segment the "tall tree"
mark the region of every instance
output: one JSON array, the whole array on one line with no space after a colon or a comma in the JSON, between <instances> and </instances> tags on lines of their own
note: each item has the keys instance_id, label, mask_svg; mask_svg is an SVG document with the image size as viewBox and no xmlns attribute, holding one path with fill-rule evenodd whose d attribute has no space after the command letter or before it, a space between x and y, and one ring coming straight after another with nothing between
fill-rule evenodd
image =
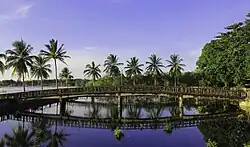
<instances>
[{"instance_id":1,"label":"tall tree","mask_svg":"<svg viewBox=\"0 0 250 147\"><path fill-rule=\"evenodd\" d=\"M27 73L28 75L29 69L31 66L32 68L33 60L34 56L30 55L33 49L30 45L26 44L22 39L20 41L16 41L12 43L13 48L6 51L7 58L6 61L6 69L13 68L12 75L17 75L19 79L22 77L23 87L24 93L25 91L25 77Z\"/></svg>"},{"instance_id":2,"label":"tall tree","mask_svg":"<svg viewBox=\"0 0 250 147\"><path fill-rule=\"evenodd\" d=\"M226 31L217 35L215 39L208 43L203 47L201 55L198 60L196 64L198 69L202 75L203 79L207 85L212 86L224 86L224 87L240 85L245 81L243 80L250 77L250 51L249 53L250 45L250 13L249 13L245 22L241 22L233 24L224 28Z\"/></svg>"},{"instance_id":3,"label":"tall tree","mask_svg":"<svg viewBox=\"0 0 250 147\"><path fill-rule=\"evenodd\" d=\"M63 132L65 131L61 130L59 132L57 131L50 136L51 140L49 140L47 147L59 147L59 145L63 147L64 147L64 142L67 141L67 136L68 136L70 135Z\"/></svg>"},{"instance_id":4,"label":"tall tree","mask_svg":"<svg viewBox=\"0 0 250 147\"><path fill-rule=\"evenodd\" d=\"M140 68L145 65L144 64L140 64L139 61L139 59L135 57L130 58L130 61L127 61L127 64L125 68L127 70L125 71L128 77L132 77L133 79L133 85L135 85L136 81L136 77L137 75L141 75L143 70Z\"/></svg>"},{"instance_id":5,"label":"tall tree","mask_svg":"<svg viewBox=\"0 0 250 147\"><path fill-rule=\"evenodd\" d=\"M70 56L66 55L67 53L64 48L64 44L58 45L58 41L53 39L48 42L50 43L45 45L45 46L47 50L48 51L44 50L40 50L42 56L43 55L47 57L49 59L53 59L54 61L55 69L56 85L56 86L58 90L58 86L57 69L57 60L61 61L62 62L67 65L65 61L65 58L70 58Z\"/></svg>"},{"instance_id":6,"label":"tall tree","mask_svg":"<svg viewBox=\"0 0 250 147\"><path fill-rule=\"evenodd\" d=\"M71 71L68 69L70 68L64 67L59 75L60 78L65 80L66 81L66 85L68 88L68 80L70 80L74 78Z\"/></svg>"},{"instance_id":7,"label":"tall tree","mask_svg":"<svg viewBox=\"0 0 250 147\"><path fill-rule=\"evenodd\" d=\"M37 55L39 56L35 56L33 66L31 68L31 73L32 77L34 77L41 81L41 90L43 90L43 79L45 79L49 78L50 74L53 71L49 68L51 68L51 66L48 62L49 59L41 55Z\"/></svg>"},{"instance_id":8,"label":"tall tree","mask_svg":"<svg viewBox=\"0 0 250 147\"><path fill-rule=\"evenodd\" d=\"M1 74L4 74L5 69L5 65L3 61L0 60L0 70ZM6 60L6 55L4 54L0 54L0 59L2 59Z\"/></svg>"},{"instance_id":9,"label":"tall tree","mask_svg":"<svg viewBox=\"0 0 250 147\"><path fill-rule=\"evenodd\" d=\"M13 135L11 136L7 134L4 135L5 144L9 147L33 147L35 146L34 142L35 144L34 137L34 133L32 132L30 133L28 129L23 129L21 125L18 125L17 129L13 129L12 132Z\"/></svg>"},{"instance_id":10,"label":"tall tree","mask_svg":"<svg viewBox=\"0 0 250 147\"><path fill-rule=\"evenodd\" d=\"M123 65L123 63L118 62L119 58L118 56L114 54L110 54L106 59L104 62L104 68L105 66L104 72L105 72L110 76L114 77L119 75L120 73L119 66Z\"/></svg>"},{"instance_id":11,"label":"tall tree","mask_svg":"<svg viewBox=\"0 0 250 147\"><path fill-rule=\"evenodd\" d=\"M180 76L182 71L185 70L182 68L186 65L182 63L180 63L184 60L180 58L179 55L175 54L172 55L170 55L170 60L166 60L168 63L167 67L170 67L170 69L169 73L172 78L174 78L174 86L176 86L178 81L178 76Z\"/></svg>"},{"instance_id":12,"label":"tall tree","mask_svg":"<svg viewBox=\"0 0 250 147\"><path fill-rule=\"evenodd\" d=\"M160 61L163 59L158 57L154 54L153 54L149 57L147 58L150 60L145 63L149 65L146 68L147 72L154 77L154 84L156 87L157 83L157 77L163 74L163 72L161 68L164 67L163 63Z\"/></svg>"},{"instance_id":13,"label":"tall tree","mask_svg":"<svg viewBox=\"0 0 250 147\"><path fill-rule=\"evenodd\" d=\"M101 77L101 75L100 64L96 65L94 61L92 61L91 64L87 64L85 68L87 69L84 70L84 74L89 77L91 76L93 81L93 83L94 85L94 81L97 81L95 80Z\"/></svg>"}]
</instances>

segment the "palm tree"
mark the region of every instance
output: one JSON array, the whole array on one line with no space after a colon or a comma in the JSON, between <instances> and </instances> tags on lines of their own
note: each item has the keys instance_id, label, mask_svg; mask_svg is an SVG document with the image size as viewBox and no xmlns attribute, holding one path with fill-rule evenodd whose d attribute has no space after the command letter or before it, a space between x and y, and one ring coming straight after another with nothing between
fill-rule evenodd
<instances>
[{"instance_id":1,"label":"palm tree","mask_svg":"<svg viewBox=\"0 0 250 147\"><path fill-rule=\"evenodd\" d=\"M127 61L127 66L125 67L127 76L132 77L133 77L133 85L135 85L136 76L141 74L143 70L140 68L145 65L143 64L139 64L139 59L135 57L133 57L129 59L131 60L129 61Z\"/></svg>"},{"instance_id":2,"label":"palm tree","mask_svg":"<svg viewBox=\"0 0 250 147\"><path fill-rule=\"evenodd\" d=\"M5 146L5 142L3 137L0 141L0 147L4 147Z\"/></svg>"},{"instance_id":3,"label":"palm tree","mask_svg":"<svg viewBox=\"0 0 250 147\"><path fill-rule=\"evenodd\" d=\"M50 126L51 125L47 125L47 120L42 119L42 120L36 122L32 124L32 132L34 133L35 139L35 144L39 145L40 144L49 140L49 138L51 135L51 131L49 130Z\"/></svg>"},{"instance_id":4,"label":"palm tree","mask_svg":"<svg viewBox=\"0 0 250 147\"><path fill-rule=\"evenodd\" d=\"M45 45L45 46L48 51L42 50L40 51L42 56L43 55L45 56L49 59L53 59L54 60L55 70L56 86L58 90L58 86L57 69L57 60L58 60L62 62L67 65L65 61L65 58L69 58L71 57L65 54L67 53L64 48L64 44L60 45L60 46L59 48L58 41L53 39L48 42L50 43Z\"/></svg>"},{"instance_id":5,"label":"palm tree","mask_svg":"<svg viewBox=\"0 0 250 147\"><path fill-rule=\"evenodd\" d=\"M35 56L33 66L31 68L31 75L39 80L41 80L41 90L43 90L43 79L45 79L49 78L50 75L49 74L53 71L49 68L51 68L51 66L52 65L48 64L49 59L41 55L37 55L39 56Z\"/></svg>"},{"instance_id":6,"label":"palm tree","mask_svg":"<svg viewBox=\"0 0 250 147\"><path fill-rule=\"evenodd\" d=\"M70 80L74 78L71 74L73 73L70 71L69 70L67 67L64 67L59 75L60 79L65 79L66 81L66 85L68 88L68 81L70 78Z\"/></svg>"},{"instance_id":7,"label":"palm tree","mask_svg":"<svg viewBox=\"0 0 250 147\"><path fill-rule=\"evenodd\" d=\"M133 105L128 105L127 109L127 113L128 117L136 119L136 118L140 118L141 115L141 111L142 109L136 105L131 104Z\"/></svg>"},{"instance_id":8,"label":"palm tree","mask_svg":"<svg viewBox=\"0 0 250 147\"><path fill-rule=\"evenodd\" d=\"M63 130L61 130L58 132L56 131L55 133L51 134L51 139L48 144L47 147L59 147L59 145L63 147L64 147L64 142L67 141L67 136L70 136L67 134L65 134Z\"/></svg>"},{"instance_id":9,"label":"palm tree","mask_svg":"<svg viewBox=\"0 0 250 147\"><path fill-rule=\"evenodd\" d=\"M34 140L34 134L32 131L30 134L28 129L23 129L21 125L18 125L17 129L12 129L13 136L11 136L7 134L4 135L5 143L8 147L34 147L35 145L33 138Z\"/></svg>"},{"instance_id":10,"label":"palm tree","mask_svg":"<svg viewBox=\"0 0 250 147\"><path fill-rule=\"evenodd\" d=\"M113 77L113 84L115 83L115 79L114 78L118 76L119 75L120 75L119 65L120 66L124 64L119 62L118 63L119 57L117 55L111 54L106 58L106 60L104 62L104 68L105 66L104 72L106 72L109 76ZM121 83L122 81L122 76L121 78Z\"/></svg>"},{"instance_id":11,"label":"palm tree","mask_svg":"<svg viewBox=\"0 0 250 147\"><path fill-rule=\"evenodd\" d=\"M4 62L3 62L0 60L0 70L1 74L4 74L5 69L5 65ZM0 59L3 58L5 60L6 59L6 55L4 54L0 54Z\"/></svg>"},{"instance_id":12,"label":"palm tree","mask_svg":"<svg viewBox=\"0 0 250 147\"><path fill-rule=\"evenodd\" d=\"M12 43L13 49L10 49L6 51L7 58L6 61L6 69L13 68L12 75L17 75L19 79L22 77L23 85L23 89L25 93L25 77L27 73L28 75L29 68L32 67L33 61L34 56L32 56L30 55L33 49L30 45L26 44L22 39L20 41L16 41Z\"/></svg>"},{"instance_id":13,"label":"palm tree","mask_svg":"<svg viewBox=\"0 0 250 147\"><path fill-rule=\"evenodd\" d=\"M101 77L101 71L99 67L100 67L100 64L96 65L94 61L92 61L91 64L87 64L85 68L87 69L84 70L84 74L89 77L92 76L93 83L94 85L94 81L97 81L95 80Z\"/></svg>"},{"instance_id":14,"label":"palm tree","mask_svg":"<svg viewBox=\"0 0 250 147\"><path fill-rule=\"evenodd\" d=\"M113 76L118 76L120 72L118 65L119 66L124 64L117 61L120 59L116 56L118 55L110 54L106 59L104 62L104 68L105 66L104 72L105 72L110 76L115 77Z\"/></svg>"},{"instance_id":15,"label":"palm tree","mask_svg":"<svg viewBox=\"0 0 250 147\"><path fill-rule=\"evenodd\" d=\"M147 72L154 77L154 84L156 87L157 81L157 76L161 76L159 75L163 74L163 72L161 68L164 67L163 63L160 61L163 59L158 57L154 54L153 54L149 57L148 57L149 59L150 60L145 63L149 65L146 68Z\"/></svg>"},{"instance_id":16,"label":"palm tree","mask_svg":"<svg viewBox=\"0 0 250 147\"><path fill-rule=\"evenodd\" d=\"M178 77L184 69L182 68L186 65L184 64L180 63L184 60L180 58L179 55L175 54L171 55L170 56L170 60L166 60L168 63L169 64L165 67L170 67L170 72L169 70L170 76L174 78L174 86L176 86L178 81L178 79L177 81Z\"/></svg>"}]
</instances>

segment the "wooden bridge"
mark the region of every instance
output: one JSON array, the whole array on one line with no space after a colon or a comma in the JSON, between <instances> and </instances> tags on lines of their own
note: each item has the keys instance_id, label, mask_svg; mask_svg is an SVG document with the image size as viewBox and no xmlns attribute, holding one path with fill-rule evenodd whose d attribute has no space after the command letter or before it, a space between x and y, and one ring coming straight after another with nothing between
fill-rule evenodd
<instances>
[{"instance_id":1,"label":"wooden bridge","mask_svg":"<svg viewBox=\"0 0 250 147\"><path fill-rule=\"evenodd\" d=\"M2 121L10 119L11 120L16 120L20 121L23 120L26 122L34 122L39 121L42 119L46 120L47 124L52 125L64 126L73 127L90 128L107 129L112 129L118 127L125 130L142 129L161 129L167 124L174 128L191 127L196 126L202 123L206 122L227 121L231 119L235 119L240 113L225 113L219 114L189 115L185 115L180 119L177 115L177 117L173 116L169 117L162 117L154 119L148 118L139 118L135 119L129 118L116 119L108 118L88 118L72 116L63 116L51 114L46 114L26 112L19 118L12 115L8 115L0 117Z\"/></svg>"},{"instance_id":2,"label":"wooden bridge","mask_svg":"<svg viewBox=\"0 0 250 147\"><path fill-rule=\"evenodd\" d=\"M153 86L111 86L107 87L92 87L76 88L72 88L52 89L40 91L40 90L36 91L20 92L12 93L0 94L0 99L25 99L43 97L64 96L72 96L76 95L78 96L83 95L87 95L96 94L94 95L105 94L113 95L122 94L155 94L176 95L188 95L193 96L214 97L224 98L237 99L242 99L246 97L247 95L245 92L237 90L232 90L221 88L199 87L173 87Z\"/></svg>"}]
</instances>

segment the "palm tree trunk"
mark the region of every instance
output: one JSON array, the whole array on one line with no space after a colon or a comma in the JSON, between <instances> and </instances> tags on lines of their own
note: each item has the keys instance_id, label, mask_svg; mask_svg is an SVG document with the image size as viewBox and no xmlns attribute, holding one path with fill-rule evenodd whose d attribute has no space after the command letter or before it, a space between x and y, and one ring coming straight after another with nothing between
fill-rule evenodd
<instances>
[{"instance_id":1,"label":"palm tree trunk","mask_svg":"<svg viewBox=\"0 0 250 147\"><path fill-rule=\"evenodd\" d=\"M42 98L43 92L43 78L41 76L41 89L40 98ZM43 113L43 105L42 107L42 115Z\"/></svg>"},{"instance_id":2,"label":"palm tree trunk","mask_svg":"<svg viewBox=\"0 0 250 147\"><path fill-rule=\"evenodd\" d=\"M26 92L25 85L25 74L23 72L22 76L23 80L23 88L24 94Z\"/></svg>"},{"instance_id":3,"label":"palm tree trunk","mask_svg":"<svg viewBox=\"0 0 250 147\"><path fill-rule=\"evenodd\" d=\"M134 75L133 80L133 85L135 85L136 84L135 79L136 81L136 77Z\"/></svg>"},{"instance_id":4,"label":"palm tree trunk","mask_svg":"<svg viewBox=\"0 0 250 147\"><path fill-rule=\"evenodd\" d=\"M58 91L58 85L57 72L57 66L56 59L54 59L55 69L55 73L56 83L56 87Z\"/></svg>"},{"instance_id":5,"label":"palm tree trunk","mask_svg":"<svg viewBox=\"0 0 250 147\"><path fill-rule=\"evenodd\" d=\"M41 76L41 91L43 91L43 80Z\"/></svg>"},{"instance_id":6,"label":"palm tree trunk","mask_svg":"<svg viewBox=\"0 0 250 147\"><path fill-rule=\"evenodd\" d=\"M154 84L156 87L157 83L157 80L155 75L154 80Z\"/></svg>"},{"instance_id":7,"label":"palm tree trunk","mask_svg":"<svg viewBox=\"0 0 250 147\"><path fill-rule=\"evenodd\" d=\"M68 89L68 77L66 80L66 86Z\"/></svg>"},{"instance_id":8,"label":"palm tree trunk","mask_svg":"<svg viewBox=\"0 0 250 147\"><path fill-rule=\"evenodd\" d=\"M174 85L176 88L177 83L176 85L177 79L176 75L174 78Z\"/></svg>"}]
</instances>

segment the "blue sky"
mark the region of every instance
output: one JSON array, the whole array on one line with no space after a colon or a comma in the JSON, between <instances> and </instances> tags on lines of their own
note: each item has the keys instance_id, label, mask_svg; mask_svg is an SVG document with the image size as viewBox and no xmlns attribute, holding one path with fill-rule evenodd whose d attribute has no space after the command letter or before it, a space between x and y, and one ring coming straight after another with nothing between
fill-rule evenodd
<instances>
[{"instance_id":1,"label":"blue sky","mask_svg":"<svg viewBox=\"0 0 250 147\"><path fill-rule=\"evenodd\" d=\"M245 15L250 11L250 0L163 0L0 0L0 53L11 47L12 42L21 38L34 47L34 53L38 53L51 38L58 39L60 43L64 43L68 53L72 58L67 60L70 69L75 77L83 77L83 71L86 64L92 61L101 64L110 53L115 53L120 57L120 61L124 62L133 56L139 57L141 62L145 62L153 52L165 59L169 58L170 54L177 53L183 58L186 65L185 70L189 71L195 69L195 63L200 54L202 47L218 33L222 31L225 26L245 19ZM7 79L11 78L9 70L2 78ZM66 65L60 64L59 71Z\"/></svg>"}]
</instances>

